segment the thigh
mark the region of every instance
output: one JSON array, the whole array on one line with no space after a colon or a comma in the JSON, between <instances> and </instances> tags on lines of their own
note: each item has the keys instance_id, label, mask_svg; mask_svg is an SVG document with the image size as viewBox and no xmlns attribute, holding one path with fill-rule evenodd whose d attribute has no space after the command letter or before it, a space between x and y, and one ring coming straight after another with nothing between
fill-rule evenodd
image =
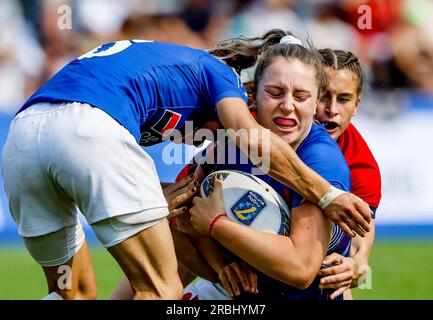
<instances>
[{"instance_id":1,"label":"thigh","mask_svg":"<svg viewBox=\"0 0 433 320\"><path fill-rule=\"evenodd\" d=\"M181 299L182 286L177 271L178 267L173 242L167 220L163 219L158 223L144 230L122 242L108 249L119 264L129 281L135 295L140 294L143 298L154 299L160 298L167 299Z\"/></svg>"},{"instance_id":2,"label":"thigh","mask_svg":"<svg viewBox=\"0 0 433 320\"><path fill-rule=\"evenodd\" d=\"M58 184L74 201L90 224L112 217L140 211L152 208L167 206L160 184L152 158L139 146L132 135L110 116L99 109L85 104L74 103L68 108L59 110L48 118L49 128L42 135L41 143L44 147L42 161L46 164L50 163L49 173Z\"/></svg>"},{"instance_id":3,"label":"thigh","mask_svg":"<svg viewBox=\"0 0 433 320\"><path fill-rule=\"evenodd\" d=\"M2 153L2 168L5 190L8 198L10 211L13 218L18 227L18 233L25 237L31 237L43 235L77 223L76 207L72 200L57 186L47 174L46 168L42 165L39 155L39 138L40 129L43 125L43 115L24 116L20 118L16 118L11 124L7 140Z\"/></svg>"}]
</instances>

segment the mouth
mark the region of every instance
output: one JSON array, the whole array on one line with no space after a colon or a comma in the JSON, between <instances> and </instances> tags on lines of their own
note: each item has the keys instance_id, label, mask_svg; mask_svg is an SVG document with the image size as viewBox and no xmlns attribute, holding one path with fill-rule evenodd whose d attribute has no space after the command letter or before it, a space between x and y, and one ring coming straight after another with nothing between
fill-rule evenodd
<instances>
[{"instance_id":1,"label":"mouth","mask_svg":"<svg viewBox=\"0 0 433 320\"><path fill-rule=\"evenodd\" d=\"M284 130L289 130L297 126L297 121L294 119L285 118L281 117L277 117L273 119L273 121L276 125Z\"/></svg>"},{"instance_id":2,"label":"mouth","mask_svg":"<svg viewBox=\"0 0 433 320\"><path fill-rule=\"evenodd\" d=\"M324 125L326 130L329 132L327 133L332 133L336 131L338 129L339 125L338 123L331 121L327 121L329 122L323 122Z\"/></svg>"}]
</instances>

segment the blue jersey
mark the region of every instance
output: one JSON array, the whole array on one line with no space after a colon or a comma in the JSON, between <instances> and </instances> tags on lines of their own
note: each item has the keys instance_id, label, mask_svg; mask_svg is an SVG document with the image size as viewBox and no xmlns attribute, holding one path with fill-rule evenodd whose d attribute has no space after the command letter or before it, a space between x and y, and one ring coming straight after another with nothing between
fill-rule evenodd
<instances>
[{"instance_id":1,"label":"blue jersey","mask_svg":"<svg viewBox=\"0 0 433 320\"><path fill-rule=\"evenodd\" d=\"M327 132L322 125L313 124L313 125L308 135L295 152L303 162L334 186L345 191L350 191L350 172L346 161L337 144ZM322 291L318 288L320 278L316 278L312 285L307 290L301 290L287 285L263 274L259 273L259 295L249 294L241 295L241 299L269 298L276 299L326 299L328 293L326 289ZM302 204L304 200L300 195L286 186L267 175L257 176L266 182L276 190L287 202L290 209L296 208ZM348 256L352 239L344 233L337 225L333 225L332 235L328 249L327 254L335 252L344 256ZM254 166L244 154L238 151L236 154L236 161L227 161L227 158L220 164L211 165L212 170L237 170L255 174L253 170ZM230 152L225 152L226 157L230 157ZM220 158L218 162L222 162Z\"/></svg>"},{"instance_id":2,"label":"blue jersey","mask_svg":"<svg viewBox=\"0 0 433 320\"><path fill-rule=\"evenodd\" d=\"M159 42L136 40L124 40L103 45L69 63L27 100L19 112L33 104L41 102L63 102L67 101L87 103L102 110L111 116L129 131L141 145L151 145L161 142L174 128L184 133L185 121L193 121L193 127L197 128L203 125L206 121L217 118L216 103L225 97L238 97L247 102L247 96L237 74L227 65L203 50Z\"/></svg>"}]
</instances>

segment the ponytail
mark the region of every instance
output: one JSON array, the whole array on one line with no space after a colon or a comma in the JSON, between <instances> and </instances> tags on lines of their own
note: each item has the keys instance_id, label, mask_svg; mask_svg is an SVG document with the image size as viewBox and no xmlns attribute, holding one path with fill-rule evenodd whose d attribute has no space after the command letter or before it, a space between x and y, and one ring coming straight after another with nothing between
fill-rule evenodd
<instances>
[{"instance_id":1,"label":"ponytail","mask_svg":"<svg viewBox=\"0 0 433 320\"><path fill-rule=\"evenodd\" d=\"M273 29L261 37L255 37L249 38L244 36L221 41L207 51L214 56L221 59L229 66L235 69L238 74L240 74L241 70L246 69L255 65L259 57L265 50L273 45L278 44L283 37L292 34L279 29Z\"/></svg>"}]
</instances>

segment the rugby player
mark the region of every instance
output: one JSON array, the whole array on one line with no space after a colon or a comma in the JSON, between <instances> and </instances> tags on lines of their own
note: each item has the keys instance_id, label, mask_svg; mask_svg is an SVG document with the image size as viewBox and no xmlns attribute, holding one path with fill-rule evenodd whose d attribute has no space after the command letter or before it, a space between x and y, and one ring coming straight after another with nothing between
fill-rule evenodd
<instances>
[{"instance_id":1,"label":"rugby player","mask_svg":"<svg viewBox=\"0 0 433 320\"><path fill-rule=\"evenodd\" d=\"M323 49L320 52L329 80L329 88L318 104L316 119L325 125L326 130L337 142L349 165L351 177L351 192L367 202L374 214L370 223L370 232L363 238L358 236L352 240L350 257L343 257L337 254L330 255L324 260L324 264L333 266L319 271L322 276L321 283L321 288L336 289L332 296L338 295L345 291L345 299L351 299L349 287L357 287L367 275L369 270L368 262L375 235L375 214L381 200L381 179L379 167L365 140L351 122L352 118L356 113L361 103L364 78L361 65L358 59L353 53L341 50Z\"/></svg>"}]
</instances>

